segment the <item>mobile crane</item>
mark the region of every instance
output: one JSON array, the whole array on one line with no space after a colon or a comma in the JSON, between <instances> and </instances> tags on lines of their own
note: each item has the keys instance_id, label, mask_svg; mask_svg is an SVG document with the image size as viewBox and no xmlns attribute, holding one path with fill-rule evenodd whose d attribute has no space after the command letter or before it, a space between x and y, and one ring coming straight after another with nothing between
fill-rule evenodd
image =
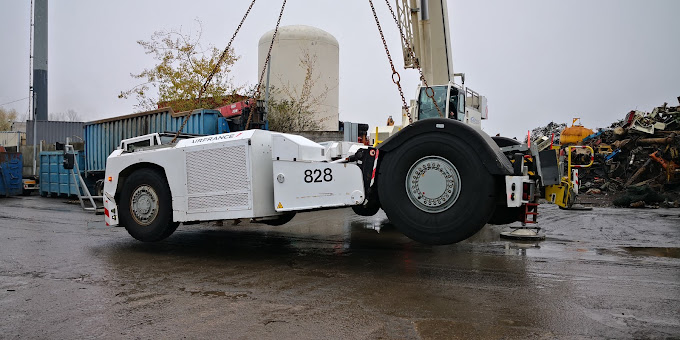
<instances>
[{"instance_id":1,"label":"mobile crane","mask_svg":"<svg viewBox=\"0 0 680 340\"><path fill-rule=\"evenodd\" d=\"M258 130L251 130L175 141L162 134L154 134L123 140L107 161L104 189L105 222L112 226L124 226L133 237L142 241L159 241L171 235L180 223L189 224L206 221L250 218L255 221L275 225L286 224L298 212L351 206L359 215L372 215L382 208L391 222L408 237L426 244L450 244L469 238L491 220L503 223L519 220L525 223L537 198L537 187L545 184L538 154L504 139L493 140L479 128L479 120L485 117L485 99L455 83L451 59L446 0L398 0L400 31L411 30L410 41L404 39L404 54L414 67L421 66L422 75L417 98L409 111L405 105L403 117L413 116L413 121L402 118L404 126L375 148L346 142L316 143L297 135ZM534 157L538 166L531 169L524 162L525 156ZM498 145L510 148L505 155Z\"/></svg>"},{"instance_id":2,"label":"mobile crane","mask_svg":"<svg viewBox=\"0 0 680 340\"><path fill-rule=\"evenodd\" d=\"M488 118L487 99L465 85L465 73L454 73L448 21L447 1L411 0L396 0L396 12L390 8L402 36L402 48L404 68L419 69L421 76L421 82L417 87L416 98L410 101L410 110L402 112L402 125L393 127L378 127L378 132L371 137L379 142L413 121L438 117L458 120L481 130L481 121ZM461 84L455 82L455 78L460 78Z\"/></svg>"}]
</instances>

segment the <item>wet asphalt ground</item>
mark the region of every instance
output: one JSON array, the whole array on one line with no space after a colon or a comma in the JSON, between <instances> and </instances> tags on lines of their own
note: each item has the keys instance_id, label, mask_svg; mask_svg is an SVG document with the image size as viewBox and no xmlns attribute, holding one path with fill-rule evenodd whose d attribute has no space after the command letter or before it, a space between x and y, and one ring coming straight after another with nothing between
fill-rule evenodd
<instances>
[{"instance_id":1,"label":"wet asphalt ground","mask_svg":"<svg viewBox=\"0 0 680 340\"><path fill-rule=\"evenodd\" d=\"M131 238L123 228L104 227L103 219L63 200L34 197L0 198L0 338L72 339L77 338L165 338L386 339L615 338L680 338L680 209L635 210L602 208L591 211L563 211L549 205L540 206L540 223L548 239L537 244L499 239L499 232L508 227L487 226L471 239L455 245L431 247L410 241L388 225L382 212L370 219L354 215L350 208L299 214L286 226L272 227L255 224L182 226L166 241L147 245Z\"/></svg>"}]
</instances>

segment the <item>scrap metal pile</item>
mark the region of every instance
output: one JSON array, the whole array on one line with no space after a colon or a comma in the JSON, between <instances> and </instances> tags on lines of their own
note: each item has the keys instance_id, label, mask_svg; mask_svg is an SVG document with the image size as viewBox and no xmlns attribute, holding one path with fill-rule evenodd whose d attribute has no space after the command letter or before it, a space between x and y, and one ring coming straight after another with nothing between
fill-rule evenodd
<instances>
[{"instance_id":1,"label":"scrap metal pile","mask_svg":"<svg viewBox=\"0 0 680 340\"><path fill-rule=\"evenodd\" d=\"M582 139L578 144L591 146L595 152L593 166L579 172L580 183L580 192L593 195L608 194L617 198L612 201L615 206L630 207L659 206L680 207L680 106L670 106L666 103L656 108L651 112L631 111L621 120ZM572 158L581 163L588 163L590 156L573 152Z\"/></svg>"}]
</instances>

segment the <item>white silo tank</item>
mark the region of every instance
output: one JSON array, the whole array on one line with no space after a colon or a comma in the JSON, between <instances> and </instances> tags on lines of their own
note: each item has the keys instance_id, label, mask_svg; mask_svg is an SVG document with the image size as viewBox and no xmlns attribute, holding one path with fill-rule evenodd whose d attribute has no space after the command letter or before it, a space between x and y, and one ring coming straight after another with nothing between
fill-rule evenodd
<instances>
[{"instance_id":1,"label":"white silo tank","mask_svg":"<svg viewBox=\"0 0 680 340\"><path fill-rule=\"evenodd\" d=\"M306 76L306 67L301 65L301 59L307 54L315 60L312 79L316 79L311 96L316 97L327 91L326 95L320 104L315 107L315 119L320 121L320 131L338 131L339 105L339 43L331 34L315 27L300 25L280 26L272 51L270 64L270 86L278 88L288 87L292 91L300 93ZM258 80L263 68L274 31L270 30L260 38L258 48ZM267 74L263 80L263 94ZM276 99L289 99L287 98L271 98Z\"/></svg>"}]
</instances>

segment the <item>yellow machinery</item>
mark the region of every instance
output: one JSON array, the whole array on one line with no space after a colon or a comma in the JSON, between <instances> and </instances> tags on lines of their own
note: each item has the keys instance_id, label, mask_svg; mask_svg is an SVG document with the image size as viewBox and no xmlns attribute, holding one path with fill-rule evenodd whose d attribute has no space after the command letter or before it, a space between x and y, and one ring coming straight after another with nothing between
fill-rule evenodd
<instances>
[{"instance_id":1,"label":"yellow machinery","mask_svg":"<svg viewBox=\"0 0 680 340\"><path fill-rule=\"evenodd\" d=\"M594 150L589 146L566 146L567 158L567 170L565 175L561 176L561 180L559 184L551 185L545 187L545 198L550 201L556 204L561 208L568 209L572 208L576 197L579 183L578 174L578 169L592 166L594 159ZM586 149L590 155L590 162L587 164L572 164L572 149Z\"/></svg>"},{"instance_id":2,"label":"yellow machinery","mask_svg":"<svg viewBox=\"0 0 680 340\"><path fill-rule=\"evenodd\" d=\"M578 144L586 137L593 134L594 132L593 130L586 128L580 124L580 118L574 118L571 127L566 128L561 132L560 137L560 145L569 145ZM579 125L575 125L578 120Z\"/></svg>"}]
</instances>

